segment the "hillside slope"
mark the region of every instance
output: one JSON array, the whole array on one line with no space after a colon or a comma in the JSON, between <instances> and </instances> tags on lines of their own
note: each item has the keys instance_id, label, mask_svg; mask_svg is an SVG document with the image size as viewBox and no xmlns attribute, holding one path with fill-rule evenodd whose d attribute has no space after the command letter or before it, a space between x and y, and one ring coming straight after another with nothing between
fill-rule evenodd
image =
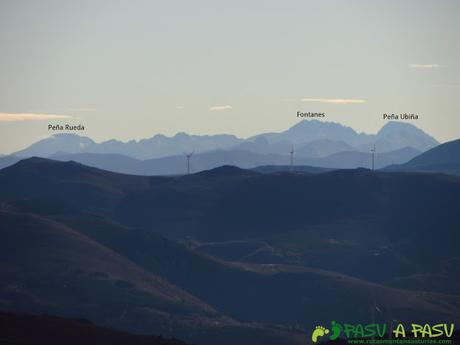
<instances>
[{"instance_id":1,"label":"hillside slope","mask_svg":"<svg viewBox=\"0 0 460 345\"><path fill-rule=\"evenodd\" d=\"M263 339L279 344L280 338L291 344L307 328L322 320L329 321L332 310L336 317L358 322L371 317L374 304L379 306L381 319L421 320L460 319L460 283L458 272L460 240L458 233L460 198L460 178L431 174L373 172L362 169L309 174L274 173L263 174L228 166L187 176L167 177L147 177L116 174L78 164L30 158L0 172L0 201L2 209L2 264L4 276L1 300L10 303L11 308L18 311L55 310L60 313L86 313L114 327L144 332L155 318L157 325L170 325L169 333L187 341L201 339L204 345L215 340L211 334L244 334L247 339ZM86 297L88 291L100 291L102 283L110 293ZM75 298L64 297L68 283L75 288ZM155 317L143 318L146 302ZM92 277L93 272L107 272L108 278ZM146 280L154 279L155 285L143 287ZM101 257L108 257L107 267L102 268ZM99 303L110 297L116 302ZM314 298L320 292L323 299Z\"/></svg>"},{"instance_id":2,"label":"hillside slope","mask_svg":"<svg viewBox=\"0 0 460 345\"><path fill-rule=\"evenodd\" d=\"M460 139L452 141L440 145L417 156L411 160L404 164L389 166L384 170L391 171L424 172L445 173L447 174L460 175Z\"/></svg>"}]
</instances>

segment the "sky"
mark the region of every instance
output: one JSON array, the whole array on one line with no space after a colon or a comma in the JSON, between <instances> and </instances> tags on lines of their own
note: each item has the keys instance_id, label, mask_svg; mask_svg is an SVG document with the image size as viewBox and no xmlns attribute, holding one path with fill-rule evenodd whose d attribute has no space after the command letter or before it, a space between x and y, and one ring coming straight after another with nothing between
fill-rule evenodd
<instances>
[{"instance_id":1,"label":"sky","mask_svg":"<svg viewBox=\"0 0 460 345\"><path fill-rule=\"evenodd\" d=\"M75 133L100 141L111 139L127 140L147 138L159 133L173 135L178 132L193 134L233 134L244 138L263 132L282 131L298 122L297 112L325 112L324 120L342 123L360 132L375 133L387 122L381 118L383 113L415 113L420 118L412 123L442 142L460 138L460 28L460 2L440 0L332 1L280 0L167 0L0 0L0 153L11 153L56 132L48 130L48 124L83 124L86 130Z\"/></svg>"}]
</instances>

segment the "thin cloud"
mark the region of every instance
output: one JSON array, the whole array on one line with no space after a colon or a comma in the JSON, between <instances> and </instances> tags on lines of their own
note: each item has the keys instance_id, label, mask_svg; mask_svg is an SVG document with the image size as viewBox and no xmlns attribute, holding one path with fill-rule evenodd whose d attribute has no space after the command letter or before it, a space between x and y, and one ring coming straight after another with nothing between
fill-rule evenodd
<instances>
[{"instance_id":1,"label":"thin cloud","mask_svg":"<svg viewBox=\"0 0 460 345\"><path fill-rule=\"evenodd\" d=\"M209 111L223 111L232 110L233 108L232 106L228 105L223 105L221 106L211 106L209 109Z\"/></svg>"},{"instance_id":2,"label":"thin cloud","mask_svg":"<svg viewBox=\"0 0 460 345\"><path fill-rule=\"evenodd\" d=\"M178 110L182 110L186 107L182 106L176 106L176 109Z\"/></svg>"},{"instance_id":3,"label":"thin cloud","mask_svg":"<svg viewBox=\"0 0 460 345\"><path fill-rule=\"evenodd\" d=\"M428 69L444 67L442 65L436 64L409 64L410 68Z\"/></svg>"},{"instance_id":4,"label":"thin cloud","mask_svg":"<svg viewBox=\"0 0 460 345\"><path fill-rule=\"evenodd\" d=\"M30 121L41 121L61 119L73 119L74 117L68 115L50 114L27 113L0 113L0 122L7 122Z\"/></svg>"},{"instance_id":5,"label":"thin cloud","mask_svg":"<svg viewBox=\"0 0 460 345\"><path fill-rule=\"evenodd\" d=\"M362 99L332 99L314 98L304 98L300 100L303 102L314 102L332 104L358 104L365 103L366 101Z\"/></svg>"}]
</instances>

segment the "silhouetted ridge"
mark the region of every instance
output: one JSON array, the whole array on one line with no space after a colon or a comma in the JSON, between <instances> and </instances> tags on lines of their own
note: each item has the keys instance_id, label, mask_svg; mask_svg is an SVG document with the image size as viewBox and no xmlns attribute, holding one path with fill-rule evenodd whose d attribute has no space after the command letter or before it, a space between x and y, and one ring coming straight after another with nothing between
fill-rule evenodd
<instances>
[{"instance_id":1,"label":"silhouetted ridge","mask_svg":"<svg viewBox=\"0 0 460 345\"><path fill-rule=\"evenodd\" d=\"M361 174L372 173L372 170L367 168L359 167L361 168L351 169L339 169L328 172L331 174Z\"/></svg>"},{"instance_id":2,"label":"silhouetted ridge","mask_svg":"<svg viewBox=\"0 0 460 345\"><path fill-rule=\"evenodd\" d=\"M220 167L219 167L201 172L200 172L195 175L203 176L207 176L211 177L216 176L221 176L242 175L258 175L258 173L250 170L238 168L239 167L229 165L225 165Z\"/></svg>"},{"instance_id":3,"label":"silhouetted ridge","mask_svg":"<svg viewBox=\"0 0 460 345\"><path fill-rule=\"evenodd\" d=\"M440 145L429 150L421 154L404 164L390 166L384 170L393 171L427 172L438 173L442 173L460 175L460 138Z\"/></svg>"},{"instance_id":4,"label":"silhouetted ridge","mask_svg":"<svg viewBox=\"0 0 460 345\"><path fill-rule=\"evenodd\" d=\"M10 166L4 169L7 171L21 171L25 172L27 171L31 172L45 169L46 170L50 169L54 169L61 172L70 171L74 172L79 170L79 167L85 169L93 169L82 164L74 161L70 161L64 162L46 158L36 157L29 158L23 159Z\"/></svg>"},{"instance_id":5,"label":"silhouetted ridge","mask_svg":"<svg viewBox=\"0 0 460 345\"><path fill-rule=\"evenodd\" d=\"M25 159L21 160L14 164L4 169L6 171L28 172L47 173L51 173L51 175L58 175L69 173L73 175L85 171L104 171L97 168L89 167L80 163L73 161L68 161L64 162L46 158L36 157L32 157ZM116 174L111 172L106 172L110 174Z\"/></svg>"},{"instance_id":6,"label":"silhouetted ridge","mask_svg":"<svg viewBox=\"0 0 460 345\"><path fill-rule=\"evenodd\" d=\"M40 164L52 162L60 163L60 162L45 158L39 157L34 156L34 157L27 158L20 160L17 164L16 162L15 166L21 165L32 164Z\"/></svg>"},{"instance_id":7,"label":"silhouetted ridge","mask_svg":"<svg viewBox=\"0 0 460 345\"><path fill-rule=\"evenodd\" d=\"M68 176L73 176L85 173L90 173L94 175L117 176L130 176L123 174L86 165L72 160L64 161L38 157L31 157L19 161L11 166L4 168L5 171L23 173L33 172L40 173L43 177L60 176L65 176L62 174L71 174Z\"/></svg>"},{"instance_id":8,"label":"silhouetted ridge","mask_svg":"<svg viewBox=\"0 0 460 345\"><path fill-rule=\"evenodd\" d=\"M264 165L262 166L258 166L250 170L262 173L272 173L291 172L292 170L296 173L320 173L333 170L335 169L316 167L313 166L297 165L292 168L290 165Z\"/></svg>"},{"instance_id":9,"label":"silhouetted ridge","mask_svg":"<svg viewBox=\"0 0 460 345\"><path fill-rule=\"evenodd\" d=\"M26 158L19 161L15 164L12 166L26 166L30 165L47 164L53 164L57 166L69 165L78 166L84 166L84 165L78 162L72 160L66 161L54 160L54 159L38 157L33 156L35 157Z\"/></svg>"},{"instance_id":10,"label":"silhouetted ridge","mask_svg":"<svg viewBox=\"0 0 460 345\"><path fill-rule=\"evenodd\" d=\"M460 164L460 138L440 145L416 157L404 165L411 166L419 165L438 164L448 164L455 163Z\"/></svg>"}]
</instances>

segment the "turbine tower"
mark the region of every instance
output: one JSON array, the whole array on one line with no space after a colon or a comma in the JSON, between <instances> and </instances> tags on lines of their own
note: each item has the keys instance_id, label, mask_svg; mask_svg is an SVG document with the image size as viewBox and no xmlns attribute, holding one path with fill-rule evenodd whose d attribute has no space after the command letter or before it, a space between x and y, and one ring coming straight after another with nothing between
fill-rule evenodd
<instances>
[{"instance_id":1,"label":"turbine tower","mask_svg":"<svg viewBox=\"0 0 460 345\"><path fill-rule=\"evenodd\" d=\"M290 171L293 172L294 170L294 145L291 146L290 157Z\"/></svg>"},{"instance_id":2,"label":"turbine tower","mask_svg":"<svg viewBox=\"0 0 460 345\"><path fill-rule=\"evenodd\" d=\"M190 160L193 155L194 151L188 153L184 153L185 156L187 160L187 174L190 174Z\"/></svg>"},{"instance_id":3,"label":"turbine tower","mask_svg":"<svg viewBox=\"0 0 460 345\"><path fill-rule=\"evenodd\" d=\"M371 151L370 149L372 156L372 171L376 170L375 169L375 158L376 150L375 143L372 149L371 147Z\"/></svg>"}]
</instances>

